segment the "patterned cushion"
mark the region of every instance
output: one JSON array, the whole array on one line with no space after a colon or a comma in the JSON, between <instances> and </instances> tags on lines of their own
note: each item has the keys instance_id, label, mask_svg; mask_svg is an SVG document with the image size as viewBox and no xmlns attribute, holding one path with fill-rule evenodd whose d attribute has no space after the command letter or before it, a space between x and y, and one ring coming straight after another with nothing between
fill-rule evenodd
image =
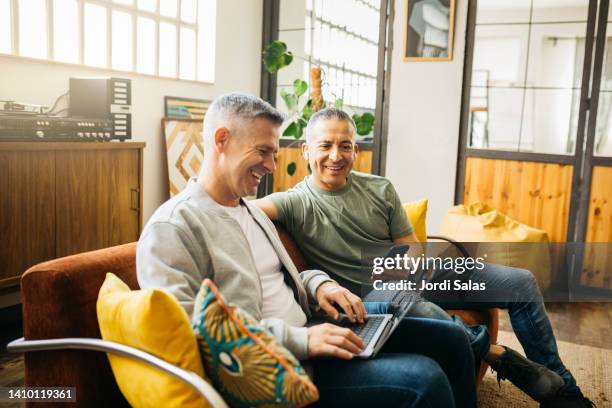
<instances>
[{"instance_id":1,"label":"patterned cushion","mask_svg":"<svg viewBox=\"0 0 612 408\"><path fill-rule=\"evenodd\" d=\"M228 305L212 281L205 279L195 302L193 325L200 348L204 368L215 387L231 407L278 406L302 406L315 401L319 398L318 390L305 373L299 362L287 349L280 345L269 331L258 324L255 319L235 305Z\"/></svg>"}]
</instances>

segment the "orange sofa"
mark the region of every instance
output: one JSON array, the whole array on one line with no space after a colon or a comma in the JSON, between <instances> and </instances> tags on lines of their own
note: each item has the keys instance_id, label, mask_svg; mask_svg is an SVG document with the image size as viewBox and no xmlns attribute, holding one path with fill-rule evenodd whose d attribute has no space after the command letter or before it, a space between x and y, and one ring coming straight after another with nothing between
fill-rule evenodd
<instances>
[{"instance_id":1,"label":"orange sofa","mask_svg":"<svg viewBox=\"0 0 612 408\"><path fill-rule=\"evenodd\" d=\"M75 255L38 264L26 271L21 280L24 340L39 340L82 337L100 339L96 310L96 302L99 290L108 271L114 273L132 289L138 289L135 260L136 242L123 245ZM128 406L115 381L105 353L83 350L69 349L25 353L25 385L31 387L77 387L77 406ZM492 342L496 341L498 325L497 310L471 311L448 311L460 315L467 324L486 324L489 328ZM279 227L279 233L289 253L300 270L305 270L306 264L296 244L286 232ZM64 406L69 404L53 403L44 406ZM483 363L479 382L487 368Z\"/></svg>"}]
</instances>

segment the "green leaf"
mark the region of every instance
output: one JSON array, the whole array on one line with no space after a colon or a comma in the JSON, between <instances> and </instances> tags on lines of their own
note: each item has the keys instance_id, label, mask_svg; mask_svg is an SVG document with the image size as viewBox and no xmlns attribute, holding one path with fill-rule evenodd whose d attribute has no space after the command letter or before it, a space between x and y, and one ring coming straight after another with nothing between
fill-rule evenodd
<instances>
[{"instance_id":1,"label":"green leaf","mask_svg":"<svg viewBox=\"0 0 612 408\"><path fill-rule=\"evenodd\" d=\"M298 104L298 96L292 93L288 93L283 89L281 89L280 94L281 97L290 111L294 109Z\"/></svg>"},{"instance_id":2,"label":"green leaf","mask_svg":"<svg viewBox=\"0 0 612 408\"><path fill-rule=\"evenodd\" d=\"M307 83L304 81L300 79L296 79L293 84L294 89L295 93L298 97L302 95L307 91L308 87Z\"/></svg>"},{"instance_id":3,"label":"green leaf","mask_svg":"<svg viewBox=\"0 0 612 408\"><path fill-rule=\"evenodd\" d=\"M266 46L263 52L263 62L265 67L269 73L273 74L282 68L288 66L293 61L293 57L292 53L288 51L285 43L277 40L272 42Z\"/></svg>"},{"instance_id":4,"label":"green leaf","mask_svg":"<svg viewBox=\"0 0 612 408\"><path fill-rule=\"evenodd\" d=\"M355 121L357 133L362 136L369 135L372 131L374 124L374 117L370 112L366 112L361 115L355 114L353 116L353 120Z\"/></svg>"},{"instance_id":5,"label":"green leaf","mask_svg":"<svg viewBox=\"0 0 612 408\"><path fill-rule=\"evenodd\" d=\"M298 138L301 136L297 136L298 132L298 126L296 122L291 122L288 127L284 130L283 135L284 136L293 136L294 138Z\"/></svg>"},{"instance_id":6,"label":"green leaf","mask_svg":"<svg viewBox=\"0 0 612 408\"><path fill-rule=\"evenodd\" d=\"M310 118L313 114L314 113L311 107L311 102L310 104L306 104L303 108L302 112L302 116L303 120L308 121L310 120Z\"/></svg>"},{"instance_id":7,"label":"green leaf","mask_svg":"<svg viewBox=\"0 0 612 408\"><path fill-rule=\"evenodd\" d=\"M343 99L341 98L334 100L334 107L340 109L342 108L343 104Z\"/></svg>"},{"instance_id":8,"label":"green leaf","mask_svg":"<svg viewBox=\"0 0 612 408\"><path fill-rule=\"evenodd\" d=\"M288 164L287 169L287 173L290 175L288 176L292 176L295 174L297 167L295 162L292 162Z\"/></svg>"}]
</instances>

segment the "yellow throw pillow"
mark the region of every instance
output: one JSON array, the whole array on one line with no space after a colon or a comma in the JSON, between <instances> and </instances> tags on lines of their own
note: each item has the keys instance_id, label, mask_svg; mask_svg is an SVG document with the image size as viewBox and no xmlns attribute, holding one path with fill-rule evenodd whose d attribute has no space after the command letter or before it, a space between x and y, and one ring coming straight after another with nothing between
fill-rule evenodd
<instances>
[{"instance_id":1,"label":"yellow throw pillow","mask_svg":"<svg viewBox=\"0 0 612 408\"><path fill-rule=\"evenodd\" d=\"M172 295L163 290L155 289L131 291L128 286L112 273L108 273L100 290L97 303L97 313L102 338L136 348L154 355L170 363L205 377L196 339L186 312ZM130 404L135 407L208 407L209 405L193 388L173 377L143 363L124 357L109 354L108 357L116 380L123 394Z\"/></svg>"},{"instance_id":2,"label":"yellow throw pillow","mask_svg":"<svg viewBox=\"0 0 612 408\"><path fill-rule=\"evenodd\" d=\"M415 234L420 242L426 242L427 238L426 229L426 220L428 201L427 199L423 199L423 200L405 203L404 202L403 207L406 212L407 216L411 223L414 229Z\"/></svg>"}]
</instances>

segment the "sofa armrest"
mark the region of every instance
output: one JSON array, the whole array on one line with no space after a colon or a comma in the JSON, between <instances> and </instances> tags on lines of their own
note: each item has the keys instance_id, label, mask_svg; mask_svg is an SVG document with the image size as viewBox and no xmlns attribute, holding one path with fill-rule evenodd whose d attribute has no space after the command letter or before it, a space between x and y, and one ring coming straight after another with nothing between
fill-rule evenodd
<instances>
[{"instance_id":1,"label":"sofa armrest","mask_svg":"<svg viewBox=\"0 0 612 408\"><path fill-rule=\"evenodd\" d=\"M21 338L10 342L7 346L7 351L11 352L20 353L39 351L69 349L75 349L99 351L119 355L137 360L154 367L186 383L191 386L207 400L211 404L213 408L228 408L226 403L213 387L202 378L190 371L185 370L144 351L118 343L110 341L92 338L66 338L39 340L27 340Z\"/></svg>"}]
</instances>

